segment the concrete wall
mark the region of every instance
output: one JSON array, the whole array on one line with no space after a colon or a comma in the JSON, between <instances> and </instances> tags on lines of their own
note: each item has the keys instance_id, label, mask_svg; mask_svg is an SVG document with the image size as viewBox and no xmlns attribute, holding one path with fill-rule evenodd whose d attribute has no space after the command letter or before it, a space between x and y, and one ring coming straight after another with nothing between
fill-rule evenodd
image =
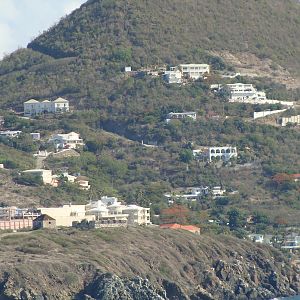
<instances>
[{"instance_id":1,"label":"concrete wall","mask_svg":"<svg viewBox=\"0 0 300 300\"><path fill-rule=\"evenodd\" d=\"M229 102L237 102L241 103L256 104L280 104L284 106L294 106L294 102L288 101L271 100L265 99L267 100L255 100L249 99L241 100L235 99L237 100L229 100Z\"/></svg>"},{"instance_id":2,"label":"concrete wall","mask_svg":"<svg viewBox=\"0 0 300 300\"><path fill-rule=\"evenodd\" d=\"M10 229L15 230L21 229L24 228L32 228L33 226L33 221L30 219L13 219L11 220L0 220L0 230Z\"/></svg>"},{"instance_id":3,"label":"concrete wall","mask_svg":"<svg viewBox=\"0 0 300 300\"><path fill-rule=\"evenodd\" d=\"M280 113L281 113L287 110L288 109L284 109L282 110L264 111L258 112L254 112L253 117L255 119L264 117L275 114Z\"/></svg>"}]
</instances>

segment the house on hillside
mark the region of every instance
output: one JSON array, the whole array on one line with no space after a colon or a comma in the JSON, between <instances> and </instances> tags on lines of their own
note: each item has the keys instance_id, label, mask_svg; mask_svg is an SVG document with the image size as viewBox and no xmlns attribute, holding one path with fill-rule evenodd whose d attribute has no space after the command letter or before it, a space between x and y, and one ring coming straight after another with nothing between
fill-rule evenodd
<instances>
[{"instance_id":1,"label":"house on hillside","mask_svg":"<svg viewBox=\"0 0 300 300\"><path fill-rule=\"evenodd\" d=\"M42 101L38 101L34 99L31 99L25 102L24 103L24 116L28 117L32 117L43 114L52 113L54 114L61 113L69 112L69 101L60 97L53 101L46 100Z\"/></svg>"},{"instance_id":2,"label":"house on hillside","mask_svg":"<svg viewBox=\"0 0 300 300\"><path fill-rule=\"evenodd\" d=\"M58 149L75 149L85 145L79 134L75 132L71 132L67 134L56 134L51 137L48 141L50 143L54 144L55 148Z\"/></svg>"},{"instance_id":3,"label":"house on hillside","mask_svg":"<svg viewBox=\"0 0 300 300\"><path fill-rule=\"evenodd\" d=\"M208 147L208 151L206 154L206 155L208 158L209 162L211 162L215 160L219 160L228 161L233 158L236 158L237 156L237 147L226 146L224 147Z\"/></svg>"},{"instance_id":4,"label":"house on hillside","mask_svg":"<svg viewBox=\"0 0 300 300\"><path fill-rule=\"evenodd\" d=\"M41 177L44 184L48 184L52 185L53 180L52 175L52 170L38 169L29 169L31 170L26 170L21 173L26 174L30 174L34 175L39 176Z\"/></svg>"},{"instance_id":5,"label":"house on hillside","mask_svg":"<svg viewBox=\"0 0 300 300\"><path fill-rule=\"evenodd\" d=\"M19 137L20 134L22 134L22 131L15 131L7 130L5 131L0 131L0 136L3 136L8 138L12 138Z\"/></svg>"},{"instance_id":6,"label":"house on hillside","mask_svg":"<svg viewBox=\"0 0 300 300\"><path fill-rule=\"evenodd\" d=\"M126 224L131 225L142 225L146 226L151 225L150 214L150 208L145 208L140 206L134 205L124 205L115 197L108 197L104 196L99 200L90 202L86 207L87 211L87 215L93 215L96 217L96 221L104 221L105 225L110 219L112 223L116 223L120 225L120 226L124 226L124 220L126 220Z\"/></svg>"},{"instance_id":7,"label":"house on hillside","mask_svg":"<svg viewBox=\"0 0 300 300\"><path fill-rule=\"evenodd\" d=\"M282 117L281 120L281 124L283 127L289 125L287 124L296 125L300 125L300 115L294 115L296 116L286 117Z\"/></svg>"},{"instance_id":8,"label":"house on hillside","mask_svg":"<svg viewBox=\"0 0 300 300\"><path fill-rule=\"evenodd\" d=\"M42 207L37 209L40 214L45 214L55 219L56 221L56 226L62 226L71 227L73 222L80 222L83 220L91 221L95 220L95 216L93 215L87 215L86 212L86 206L84 205L79 205L67 204L69 205L64 205L60 207L56 207L44 208Z\"/></svg>"},{"instance_id":9,"label":"house on hillside","mask_svg":"<svg viewBox=\"0 0 300 300\"><path fill-rule=\"evenodd\" d=\"M228 84L225 86L229 89L230 95L230 99L231 101L240 100L266 100L266 96L265 92L259 91L251 84L236 83L234 84Z\"/></svg>"},{"instance_id":10,"label":"house on hillside","mask_svg":"<svg viewBox=\"0 0 300 300\"><path fill-rule=\"evenodd\" d=\"M89 179L85 176L78 176L77 178L76 176L75 183L78 185L80 189L84 190L88 190L92 187L89 184Z\"/></svg>"},{"instance_id":11,"label":"house on hillside","mask_svg":"<svg viewBox=\"0 0 300 300\"><path fill-rule=\"evenodd\" d=\"M55 229L56 227L56 220L53 218L45 214L40 215L40 216L33 220L33 228L34 230L39 229Z\"/></svg>"},{"instance_id":12,"label":"house on hillside","mask_svg":"<svg viewBox=\"0 0 300 300\"><path fill-rule=\"evenodd\" d=\"M162 229L172 229L174 230L179 229L188 231L192 233L200 235L200 228L196 226L190 225L182 225L175 223L171 224L161 224L160 227Z\"/></svg>"},{"instance_id":13,"label":"house on hillside","mask_svg":"<svg viewBox=\"0 0 300 300\"><path fill-rule=\"evenodd\" d=\"M171 84L175 83L177 84L181 84L182 82L182 72L180 70L176 69L171 69L173 70L165 71L163 75L163 79L168 83Z\"/></svg>"},{"instance_id":14,"label":"house on hillside","mask_svg":"<svg viewBox=\"0 0 300 300\"><path fill-rule=\"evenodd\" d=\"M180 120L189 118L195 121L197 119L197 115L196 112L187 112L177 113L171 112L167 115L166 120L167 123L174 119L178 119Z\"/></svg>"},{"instance_id":15,"label":"house on hillside","mask_svg":"<svg viewBox=\"0 0 300 300\"><path fill-rule=\"evenodd\" d=\"M194 80L196 80L200 78L202 78L206 75L210 73L210 66L207 64L180 64L179 67L182 72L183 76L185 76Z\"/></svg>"}]
</instances>

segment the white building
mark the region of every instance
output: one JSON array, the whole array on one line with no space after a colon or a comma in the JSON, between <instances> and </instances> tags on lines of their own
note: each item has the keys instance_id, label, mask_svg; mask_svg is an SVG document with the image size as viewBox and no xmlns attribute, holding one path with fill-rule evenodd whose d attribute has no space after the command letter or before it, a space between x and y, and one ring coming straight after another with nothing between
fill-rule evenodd
<instances>
[{"instance_id":1,"label":"white building","mask_svg":"<svg viewBox=\"0 0 300 300\"><path fill-rule=\"evenodd\" d=\"M69 101L65 99L61 98L57 98L56 100L52 101L47 100L41 101L41 102L34 99L29 100L25 102L24 103L24 116L31 117L47 113L54 113L54 114L58 113L62 113L69 112Z\"/></svg>"},{"instance_id":2,"label":"white building","mask_svg":"<svg viewBox=\"0 0 300 300\"><path fill-rule=\"evenodd\" d=\"M168 71L165 71L163 76L164 80L170 84L175 83L179 84L182 83L182 72L179 70L172 70Z\"/></svg>"},{"instance_id":3,"label":"white building","mask_svg":"<svg viewBox=\"0 0 300 300\"><path fill-rule=\"evenodd\" d=\"M53 143L55 145L56 149L75 149L81 146L84 146L83 140L81 139L79 134L74 132L71 132L67 134L56 134L51 137L48 141L49 143Z\"/></svg>"},{"instance_id":4,"label":"white building","mask_svg":"<svg viewBox=\"0 0 300 300\"><path fill-rule=\"evenodd\" d=\"M126 218L128 225L146 225L146 226L151 224L150 217L150 208L146 208L135 205L125 205L121 204L116 197L108 197L104 196L100 200L91 202L86 206L88 215L93 214L96 216L96 220L100 220L102 218L109 219L107 218L112 218L116 220L123 220Z\"/></svg>"},{"instance_id":5,"label":"white building","mask_svg":"<svg viewBox=\"0 0 300 300\"><path fill-rule=\"evenodd\" d=\"M224 189L220 186L214 186L211 190L211 192L214 198L217 197L223 196L226 192L226 189Z\"/></svg>"},{"instance_id":6,"label":"white building","mask_svg":"<svg viewBox=\"0 0 300 300\"><path fill-rule=\"evenodd\" d=\"M209 161L210 162L214 160L219 160L228 161L232 158L238 157L237 156L237 149L236 147L226 146L224 147L209 147L208 149L208 153L207 153Z\"/></svg>"},{"instance_id":7,"label":"white building","mask_svg":"<svg viewBox=\"0 0 300 300\"><path fill-rule=\"evenodd\" d=\"M266 100L266 96L265 92L257 91L257 89L251 84L236 83L234 84L227 84L226 86L229 88L230 92L230 100Z\"/></svg>"},{"instance_id":8,"label":"white building","mask_svg":"<svg viewBox=\"0 0 300 300\"><path fill-rule=\"evenodd\" d=\"M30 133L31 136L33 140L40 140L40 133Z\"/></svg>"},{"instance_id":9,"label":"white building","mask_svg":"<svg viewBox=\"0 0 300 300\"><path fill-rule=\"evenodd\" d=\"M291 124L300 125L300 115L295 115L297 116L286 117L282 117L281 121L281 125L284 126L288 125L286 124Z\"/></svg>"},{"instance_id":10,"label":"white building","mask_svg":"<svg viewBox=\"0 0 300 300\"><path fill-rule=\"evenodd\" d=\"M44 184L48 184L52 185L53 181L52 172L52 170L38 169L29 169L31 170L26 170L21 173L27 174L31 174L34 175L39 176L41 177Z\"/></svg>"},{"instance_id":11,"label":"white building","mask_svg":"<svg viewBox=\"0 0 300 300\"><path fill-rule=\"evenodd\" d=\"M65 172L59 175L53 175L52 178L53 180L52 185L56 187L59 186L59 179L63 178L61 177L65 178L65 180L71 183L77 184L81 190L89 190L91 187L89 183L89 179L87 177L83 176L77 176L71 175Z\"/></svg>"},{"instance_id":12,"label":"white building","mask_svg":"<svg viewBox=\"0 0 300 300\"><path fill-rule=\"evenodd\" d=\"M192 118L190 119L195 120L197 119L197 115L196 112L189 112L177 113L171 112L167 115L166 120L166 122L168 122L173 119L181 119Z\"/></svg>"},{"instance_id":13,"label":"white building","mask_svg":"<svg viewBox=\"0 0 300 300\"><path fill-rule=\"evenodd\" d=\"M170 200L175 199L173 198L180 199L184 199L188 201L195 201L199 199L200 197L205 196L209 194L209 187L207 186L202 186L200 187L196 187L186 188L183 194L164 194L164 196Z\"/></svg>"},{"instance_id":14,"label":"white building","mask_svg":"<svg viewBox=\"0 0 300 300\"><path fill-rule=\"evenodd\" d=\"M0 135L3 136L10 138L18 137L22 132L23 131L14 131L8 130L6 131L0 131Z\"/></svg>"},{"instance_id":15,"label":"white building","mask_svg":"<svg viewBox=\"0 0 300 300\"><path fill-rule=\"evenodd\" d=\"M206 64L180 64L179 66L182 72L183 76L186 76L192 79L196 80L200 78L203 78L205 75L210 73L210 66Z\"/></svg>"},{"instance_id":16,"label":"white building","mask_svg":"<svg viewBox=\"0 0 300 300\"><path fill-rule=\"evenodd\" d=\"M69 204L71 205L63 205L62 207L48 208L38 208L38 211L42 214L46 214L56 220L56 225L59 226L64 226L71 227L73 222L81 222L82 220L86 220L91 221L95 220L95 216L93 215L87 215L86 212L86 206L84 205L75 205Z\"/></svg>"}]
</instances>

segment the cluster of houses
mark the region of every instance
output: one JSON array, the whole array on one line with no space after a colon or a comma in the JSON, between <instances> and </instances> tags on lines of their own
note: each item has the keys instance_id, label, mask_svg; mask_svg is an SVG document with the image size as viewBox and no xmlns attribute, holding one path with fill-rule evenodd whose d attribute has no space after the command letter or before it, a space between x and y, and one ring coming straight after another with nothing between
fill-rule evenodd
<instances>
[{"instance_id":1,"label":"cluster of houses","mask_svg":"<svg viewBox=\"0 0 300 300\"><path fill-rule=\"evenodd\" d=\"M202 186L198 187L194 187L186 188L183 190L178 190L177 192L164 194L164 195L168 200L169 204L173 204L175 199L182 199L189 202L194 201L200 200L202 198L206 196L211 195L213 199L223 197L227 195L230 195L238 193L238 191L232 191L228 192L224 187L220 186L215 186L211 187L205 186Z\"/></svg>"},{"instance_id":2,"label":"cluster of houses","mask_svg":"<svg viewBox=\"0 0 300 300\"><path fill-rule=\"evenodd\" d=\"M24 103L24 116L27 117L33 117L44 114L50 114L65 113L70 111L69 102L69 101L63 98L60 97L53 101L46 100L40 101L34 100L36 99L31 99L25 102Z\"/></svg>"},{"instance_id":3,"label":"cluster of houses","mask_svg":"<svg viewBox=\"0 0 300 300\"><path fill-rule=\"evenodd\" d=\"M155 66L147 68L143 68L136 72L132 71L131 67L125 67L125 72L135 75L141 73L156 77L161 76L167 83L172 84L183 84L188 82L197 80L201 78L205 78L210 72L210 66L207 64L181 64L177 66L171 67L167 70L167 66Z\"/></svg>"},{"instance_id":4,"label":"cluster of houses","mask_svg":"<svg viewBox=\"0 0 300 300\"><path fill-rule=\"evenodd\" d=\"M295 233L292 233L285 236L278 236L266 234L249 234L248 237L250 240L256 243L271 245L275 246L280 245L278 246L282 249L290 250L291 251L300 250L300 236Z\"/></svg>"},{"instance_id":5,"label":"cluster of houses","mask_svg":"<svg viewBox=\"0 0 300 300\"><path fill-rule=\"evenodd\" d=\"M8 138L16 138L20 136L23 132L19 130L2 130L4 131L0 131L0 136L2 136ZM40 140L40 133L29 133L29 134L32 138L34 140Z\"/></svg>"},{"instance_id":6,"label":"cluster of houses","mask_svg":"<svg viewBox=\"0 0 300 300\"><path fill-rule=\"evenodd\" d=\"M218 84L214 84L210 86L211 90L218 92L223 92L228 93L228 98L229 102L237 102L253 104L280 104L289 107L294 106L294 102L290 101L285 101L273 100L267 99L265 91L259 91L255 88L253 84L235 83L233 84L224 84L226 85Z\"/></svg>"},{"instance_id":7,"label":"cluster of houses","mask_svg":"<svg viewBox=\"0 0 300 300\"><path fill-rule=\"evenodd\" d=\"M49 185L53 187L57 187L61 185L61 183L65 181L76 184L80 189L85 190L89 190L91 187L89 183L89 179L85 176L81 176L80 174L75 174L71 175L67 173L56 174L52 175L52 170L42 169L30 169L22 172L22 174L31 174L31 175L40 177L44 185Z\"/></svg>"},{"instance_id":8,"label":"cluster of houses","mask_svg":"<svg viewBox=\"0 0 300 300\"><path fill-rule=\"evenodd\" d=\"M21 209L14 207L10 207L0 208L0 229L9 229L16 230L24 228L34 229L45 228L67 227L94 228L125 227L130 226L141 225L146 226L151 225L150 214L150 209L135 205L126 205L122 203L115 197L109 197L105 196L100 199L102 200L92 201L85 205L76 205L70 204L57 207L30 209Z\"/></svg>"}]
</instances>

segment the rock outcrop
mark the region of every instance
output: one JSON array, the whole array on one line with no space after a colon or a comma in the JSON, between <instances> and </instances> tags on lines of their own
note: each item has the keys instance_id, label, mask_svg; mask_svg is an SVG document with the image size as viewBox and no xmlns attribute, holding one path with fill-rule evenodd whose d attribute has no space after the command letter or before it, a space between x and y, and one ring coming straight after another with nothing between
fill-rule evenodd
<instances>
[{"instance_id":1,"label":"rock outcrop","mask_svg":"<svg viewBox=\"0 0 300 300\"><path fill-rule=\"evenodd\" d=\"M2 237L0 263L0 300L20 299L25 300L72 299L103 300L168 300L201 300L270 299L281 296L295 295L300 293L300 271L288 261L283 254L273 248L244 241L228 236L198 236L185 232L168 230L164 231L155 228L124 229L81 231L69 230L53 232L39 231L28 234L14 234Z\"/></svg>"}]
</instances>

